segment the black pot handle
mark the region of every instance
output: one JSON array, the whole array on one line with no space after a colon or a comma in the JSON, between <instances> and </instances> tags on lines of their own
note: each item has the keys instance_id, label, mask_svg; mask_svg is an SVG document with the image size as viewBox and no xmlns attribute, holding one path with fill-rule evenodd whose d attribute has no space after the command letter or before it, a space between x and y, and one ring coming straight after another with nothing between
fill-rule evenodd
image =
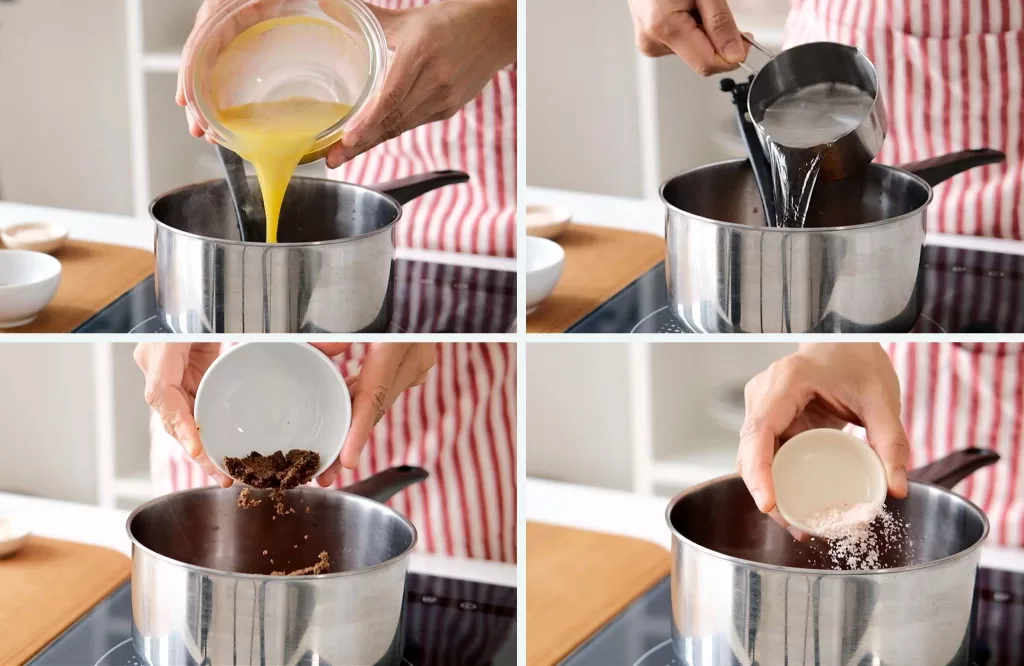
<instances>
[{"instance_id":1,"label":"black pot handle","mask_svg":"<svg viewBox=\"0 0 1024 666\"><path fill-rule=\"evenodd\" d=\"M382 502L386 502L399 492L412 485L421 482L429 477L429 473L422 468L411 466L400 466L387 469L342 489L346 492Z\"/></svg>"},{"instance_id":2,"label":"black pot handle","mask_svg":"<svg viewBox=\"0 0 1024 666\"><path fill-rule=\"evenodd\" d=\"M913 173L926 181L932 187L952 177L975 167L1005 162L1006 155L1002 152L986 148L960 151L939 156L900 166L903 170Z\"/></svg>"},{"instance_id":3,"label":"black pot handle","mask_svg":"<svg viewBox=\"0 0 1024 666\"><path fill-rule=\"evenodd\" d=\"M999 454L990 450L975 448L970 448L954 452L936 461L908 473L909 479L941 486L949 490L976 471L994 464L1000 459Z\"/></svg>"},{"instance_id":4,"label":"black pot handle","mask_svg":"<svg viewBox=\"0 0 1024 666\"><path fill-rule=\"evenodd\" d=\"M424 194L444 186L468 182L470 175L459 171L450 170L448 171L438 171L421 174L374 185L369 188L394 198L400 204L404 204Z\"/></svg>"}]
</instances>

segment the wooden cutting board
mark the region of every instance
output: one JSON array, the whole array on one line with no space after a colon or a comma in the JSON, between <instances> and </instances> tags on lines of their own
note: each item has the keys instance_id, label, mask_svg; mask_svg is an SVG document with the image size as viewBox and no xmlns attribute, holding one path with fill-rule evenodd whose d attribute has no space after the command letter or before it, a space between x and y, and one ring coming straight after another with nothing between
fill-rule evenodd
<instances>
[{"instance_id":1,"label":"wooden cutting board","mask_svg":"<svg viewBox=\"0 0 1024 666\"><path fill-rule=\"evenodd\" d=\"M19 552L5 559L0 559L0 665L19 666L25 663L92 607L130 577L131 563L129 558L119 552L91 545L33 537Z\"/></svg>"},{"instance_id":2,"label":"wooden cutting board","mask_svg":"<svg viewBox=\"0 0 1024 666\"><path fill-rule=\"evenodd\" d=\"M152 273L155 265L155 256L150 252L135 248L69 239L63 248L53 254L62 264L61 282L54 299L32 323L16 328L0 330L5 333L69 333Z\"/></svg>"},{"instance_id":3,"label":"wooden cutting board","mask_svg":"<svg viewBox=\"0 0 1024 666\"><path fill-rule=\"evenodd\" d=\"M670 553L651 542L613 535L528 522L526 528L527 573L526 596L527 666L554 666L636 599L671 573Z\"/></svg>"},{"instance_id":4,"label":"wooden cutting board","mask_svg":"<svg viewBox=\"0 0 1024 666\"><path fill-rule=\"evenodd\" d=\"M573 224L555 240L566 251L563 273L553 293L527 316L527 333L562 333L639 277L665 259L665 242L662 237L646 233L610 228Z\"/></svg>"}]
</instances>

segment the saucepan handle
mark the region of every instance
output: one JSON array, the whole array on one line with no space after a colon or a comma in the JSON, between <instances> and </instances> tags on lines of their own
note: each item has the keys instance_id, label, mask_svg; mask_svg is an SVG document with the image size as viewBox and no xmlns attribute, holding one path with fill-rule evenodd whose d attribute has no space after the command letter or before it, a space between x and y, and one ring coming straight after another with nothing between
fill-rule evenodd
<instances>
[{"instance_id":1,"label":"saucepan handle","mask_svg":"<svg viewBox=\"0 0 1024 666\"><path fill-rule=\"evenodd\" d=\"M908 476L911 480L934 484L950 490L961 481L980 469L990 466L997 462L1000 458L999 454L990 450L975 448L970 448L954 452L949 455L922 467L909 472Z\"/></svg>"},{"instance_id":2,"label":"saucepan handle","mask_svg":"<svg viewBox=\"0 0 1024 666\"><path fill-rule=\"evenodd\" d=\"M399 466L387 469L343 489L346 492L369 498L381 502L385 502L404 489L428 478L430 474L422 468L411 466Z\"/></svg>"},{"instance_id":3,"label":"saucepan handle","mask_svg":"<svg viewBox=\"0 0 1024 666\"><path fill-rule=\"evenodd\" d=\"M923 160L900 166L903 170L913 173L926 181L930 186L934 186L952 177L975 167L1005 162L1006 156L1003 152L986 148L960 151Z\"/></svg>"},{"instance_id":4,"label":"saucepan handle","mask_svg":"<svg viewBox=\"0 0 1024 666\"><path fill-rule=\"evenodd\" d=\"M449 170L424 173L371 186L372 189L392 197L400 204L404 204L424 194L444 186L468 182L470 175L459 171Z\"/></svg>"}]
</instances>

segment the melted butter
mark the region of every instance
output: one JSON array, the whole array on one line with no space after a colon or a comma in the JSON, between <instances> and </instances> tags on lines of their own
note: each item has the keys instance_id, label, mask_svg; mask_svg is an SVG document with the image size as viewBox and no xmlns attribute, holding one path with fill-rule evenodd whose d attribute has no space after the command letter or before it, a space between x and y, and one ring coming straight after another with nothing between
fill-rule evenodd
<instances>
[{"instance_id":1,"label":"melted butter","mask_svg":"<svg viewBox=\"0 0 1024 666\"><path fill-rule=\"evenodd\" d=\"M313 148L319 134L339 121L350 109L349 105L306 98L291 98L277 101L245 104L221 110L217 119L232 134L231 149L253 164L261 187L266 215L266 239L268 243L276 243L281 206L290 180L297 166Z\"/></svg>"},{"instance_id":2,"label":"melted butter","mask_svg":"<svg viewBox=\"0 0 1024 666\"><path fill-rule=\"evenodd\" d=\"M216 114L218 122L228 131L227 146L254 166L261 187L266 215L266 242L276 244L281 207L290 180L298 165L324 156L313 152L320 134L340 121L352 109L349 105L301 96L292 96L277 100L254 102L220 109ZM227 63L234 59L249 57L260 48L260 38L274 28L290 26L305 30L304 37L310 40L345 38L340 30L324 21L308 17L287 17L260 22L239 34L220 56ZM214 73L214 83L233 69L228 66ZM321 33L331 31L326 37Z\"/></svg>"}]
</instances>

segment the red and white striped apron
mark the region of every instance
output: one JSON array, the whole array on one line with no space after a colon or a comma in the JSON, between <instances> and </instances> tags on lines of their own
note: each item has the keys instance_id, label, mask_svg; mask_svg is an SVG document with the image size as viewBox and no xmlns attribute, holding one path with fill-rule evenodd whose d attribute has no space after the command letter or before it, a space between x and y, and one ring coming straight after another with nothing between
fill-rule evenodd
<instances>
[{"instance_id":1,"label":"red and white striped apron","mask_svg":"<svg viewBox=\"0 0 1024 666\"><path fill-rule=\"evenodd\" d=\"M517 72L515 63L497 73L479 95L451 119L420 126L367 152L332 172L330 177L360 184L371 184L433 170L461 170L471 175L467 184L445 187L423 196L404 206L403 218L398 227L398 245L406 247L507 257L514 257L516 252L516 148L517 122L516 118ZM373 0L372 4L393 9L407 9L441 0Z\"/></svg>"},{"instance_id":2,"label":"red and white striped apron","mask_svg":"<svg viewBox=\"0 0 1024 666\"><path fill-rule=\"evenodd\" d=\"M793 0L787 27L789 44L834 40L859 47L876 64L889 115L889 133L878 161L899 164L964 149L986 147L1005 151L1007 163L968 171L936 187L928 219L930 231L1019 239L1024 237L1024 109L1024 2L1014 0ZM957 489L985 510L992 524L991 543L1024 547L1024 344L897 343L886 345L902 384L903 417L911 442L911 466L918 466L956 450L974 446L993 449L1002 455L1000 463L971 477ZM1000 311L1021 311L1022 294L1002 294L974 301L969 309L992 321ZM952 283L969 277L952 276L949 284L928 286L953 294L965 285Z\"/></svg>"},{"instance_id":3,"label":"red and white striped apron","mask_svg":"<svg viewBox=\"0 0 1024 666\"><path fill-rule=\"evenodd\" d=\"M437 362L424 385L404 392L373 431L357 471L344 470L336 485L341 488L383 469L399 465L417 465L429 471L429 479L398 494L388 504L411 519L421 534L417 550L435 554L510 562L516 562L516 344L507 343L438 343ZM159 417L152 417L151 477L157 494L214 484L200 467L189 458L179 444L163 431ZM367 345L357 344L336 360L346 378L358 372Z\"/></svg>"}]
</instances>

